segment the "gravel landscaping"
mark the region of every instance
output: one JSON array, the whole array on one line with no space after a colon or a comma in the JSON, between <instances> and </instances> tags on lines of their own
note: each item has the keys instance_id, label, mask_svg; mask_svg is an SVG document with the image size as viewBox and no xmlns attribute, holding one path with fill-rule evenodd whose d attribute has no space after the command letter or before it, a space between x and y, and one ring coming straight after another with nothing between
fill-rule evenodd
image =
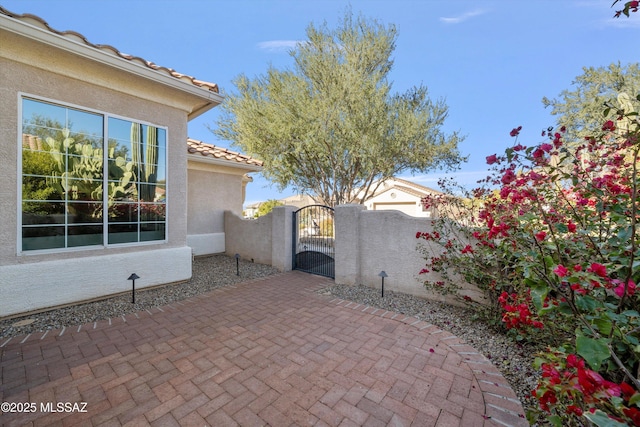
<instances>
[{"instance_id":1,"label":"gravel landscaping","mask_svg":"<svg viewBox=\"0 0 640 427\"><path fill-rule=\"evenodd\" d=\"M484 323L474 319L473 313L462 308L425 300L414 296L385 290L385 297L381 298L379 290L363 286L334 285L319 291L347 300L411 316L435 325L456 335L490 359L510 383L526 410L535 404L530 398L530 392L537 383L538 374L532 367L534 354L541 349L515 342ZM166 286L136 291L136 303L132 305L130 293L102 300L61 308L27 316L0 320L0 342L9 337L88 323L168 304L225 286L278 273L274 267L240 260L240 275L236 275L236 259L223 255L195 258L193 266L193 278L177 286Z\"/></svg>"}]
</instances>

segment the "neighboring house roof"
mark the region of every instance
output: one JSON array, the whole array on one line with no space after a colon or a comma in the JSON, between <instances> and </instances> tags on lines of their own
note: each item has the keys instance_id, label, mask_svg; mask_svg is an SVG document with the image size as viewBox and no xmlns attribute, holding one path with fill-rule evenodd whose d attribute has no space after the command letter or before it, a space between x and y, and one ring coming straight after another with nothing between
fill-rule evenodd
<instances>
[{"instance_id":1,"label":"neighboring house roof","mask_svg":"<svg viewBox=\"0 0 640 427\"><path fill-rule=\"evenodd\" d=\"M375 197L392 189L395 189L417 197L423 197L429 194L441 194L441 192L425 186L420 185L404 179L394 177L384 182L378 189L369 199Z\"/></svg>"},{"instance_id":2,"label":"neighboring house roof","mask_svg":"<svg viewBox=\"0 0 640 427\"><path fill-rule=\"evenodd\" d=\"M233 167L238 167L255 171L261 170L263 165L262 161L253 158L240 153L229 150L225 148L205 143L194 139L187 138L188 153L192 155L190 158L197 161L199 160L207 162L211 162Z\"/></svg>"}]
</instances>

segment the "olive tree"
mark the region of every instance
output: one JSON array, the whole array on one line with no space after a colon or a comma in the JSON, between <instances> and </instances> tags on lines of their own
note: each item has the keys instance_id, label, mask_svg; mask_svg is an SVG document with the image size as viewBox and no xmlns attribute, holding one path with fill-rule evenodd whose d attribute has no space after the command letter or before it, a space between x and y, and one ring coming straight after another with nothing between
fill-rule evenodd
<instances>
[{"instance_id":1,"label":"olive tree","mask_svg":"<svg viewBox=\"0 0 640 427\"><path fill-rule=\"evenodd\" d=\"M363 203L383 180L404 172L424 172L439 167L455 167L462 159L458 151L458 144L463 138L456 132L447 135L441 130L449 110L443 99L430 100L426 86L415 86L403 93L393 93L389 74L393 65L391 57L396 45L397 34L394 25L387 26L360 16L355 18L349 10L336 29L328 29L326 22L322 26L309 25L306 32L307 40L299 43L289 53L293 59L294 68L281 70L271 67L263 74L252 79L242 74L233 80L238 92L227 94L215 127L209 127L218 137L228 140L245 152L264 161L263 175L281 189L290 186L310 195L320 202L331 206L346 203Z\"/></svg>"}]
</instances>

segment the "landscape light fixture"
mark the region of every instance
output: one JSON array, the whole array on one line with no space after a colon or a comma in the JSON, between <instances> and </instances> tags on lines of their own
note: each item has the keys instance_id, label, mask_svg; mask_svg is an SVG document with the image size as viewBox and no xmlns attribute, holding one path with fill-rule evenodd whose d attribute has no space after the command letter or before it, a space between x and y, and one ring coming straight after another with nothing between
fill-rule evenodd
<instances>
[{"instance_id":1,"label":"landscape light fixture","mask_svg":"<svg viewBox=\"0 0 640 427\"><path fill-rule=\"evenodd\" d=\"M126 279L132 281L132 304L135 304L135 280L140 278L137 274L133 273Z\"/></svg>"},{"instance_id":2,"label":"landscape light fixture","mask_svg":"<svg viewBox=\"0 0 640 427\"><path fill-rule=\"evenodd\" d=\"M388 277L387 273L384 271L382 271L377 275L382 278L381 279L382 283L381 284L381 297L384 298L384 281L385 277Z\"/></svg>"},{"instance_id":3,"label":"landscape light fixture","mask_svg":"<svg viewBox=\"0 0 640 427\"><path fill-rule=\"evenodd\" d=\"M239 276L239 260L240 256L237 252L235 255L236 263L237 276Z\"/></svg>"}]
</instances>

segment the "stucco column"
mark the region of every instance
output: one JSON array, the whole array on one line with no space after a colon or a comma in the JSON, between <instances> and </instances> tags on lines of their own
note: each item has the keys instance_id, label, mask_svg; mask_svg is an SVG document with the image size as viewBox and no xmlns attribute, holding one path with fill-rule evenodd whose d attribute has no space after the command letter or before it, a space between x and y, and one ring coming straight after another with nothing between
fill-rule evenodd
<instances>
[{"instance_id":1,"label":"stucco column","mask_svg":"<svg viewBox=\"0 0 640 427\"><path fill-rule=\"evenodd\" d=\"M335 282L338 284L353 285L357 285L361 283L360 270L360 213L366 209L365 205L357 204L348 204L335 207Z\"/></svg>"},{"instance_id":2,"label":"stucco column","mask_svg":"<svg viewBox=\"0 0 640 427\"><path fill-rule=\"evenodd\" d=\"M281 271L288 271L292 270L293 232L293 213L298 209L293 206L279 206L274 208L271 213L272 217L272 260L271 265Z\"/></svg>"}]
</instances>

